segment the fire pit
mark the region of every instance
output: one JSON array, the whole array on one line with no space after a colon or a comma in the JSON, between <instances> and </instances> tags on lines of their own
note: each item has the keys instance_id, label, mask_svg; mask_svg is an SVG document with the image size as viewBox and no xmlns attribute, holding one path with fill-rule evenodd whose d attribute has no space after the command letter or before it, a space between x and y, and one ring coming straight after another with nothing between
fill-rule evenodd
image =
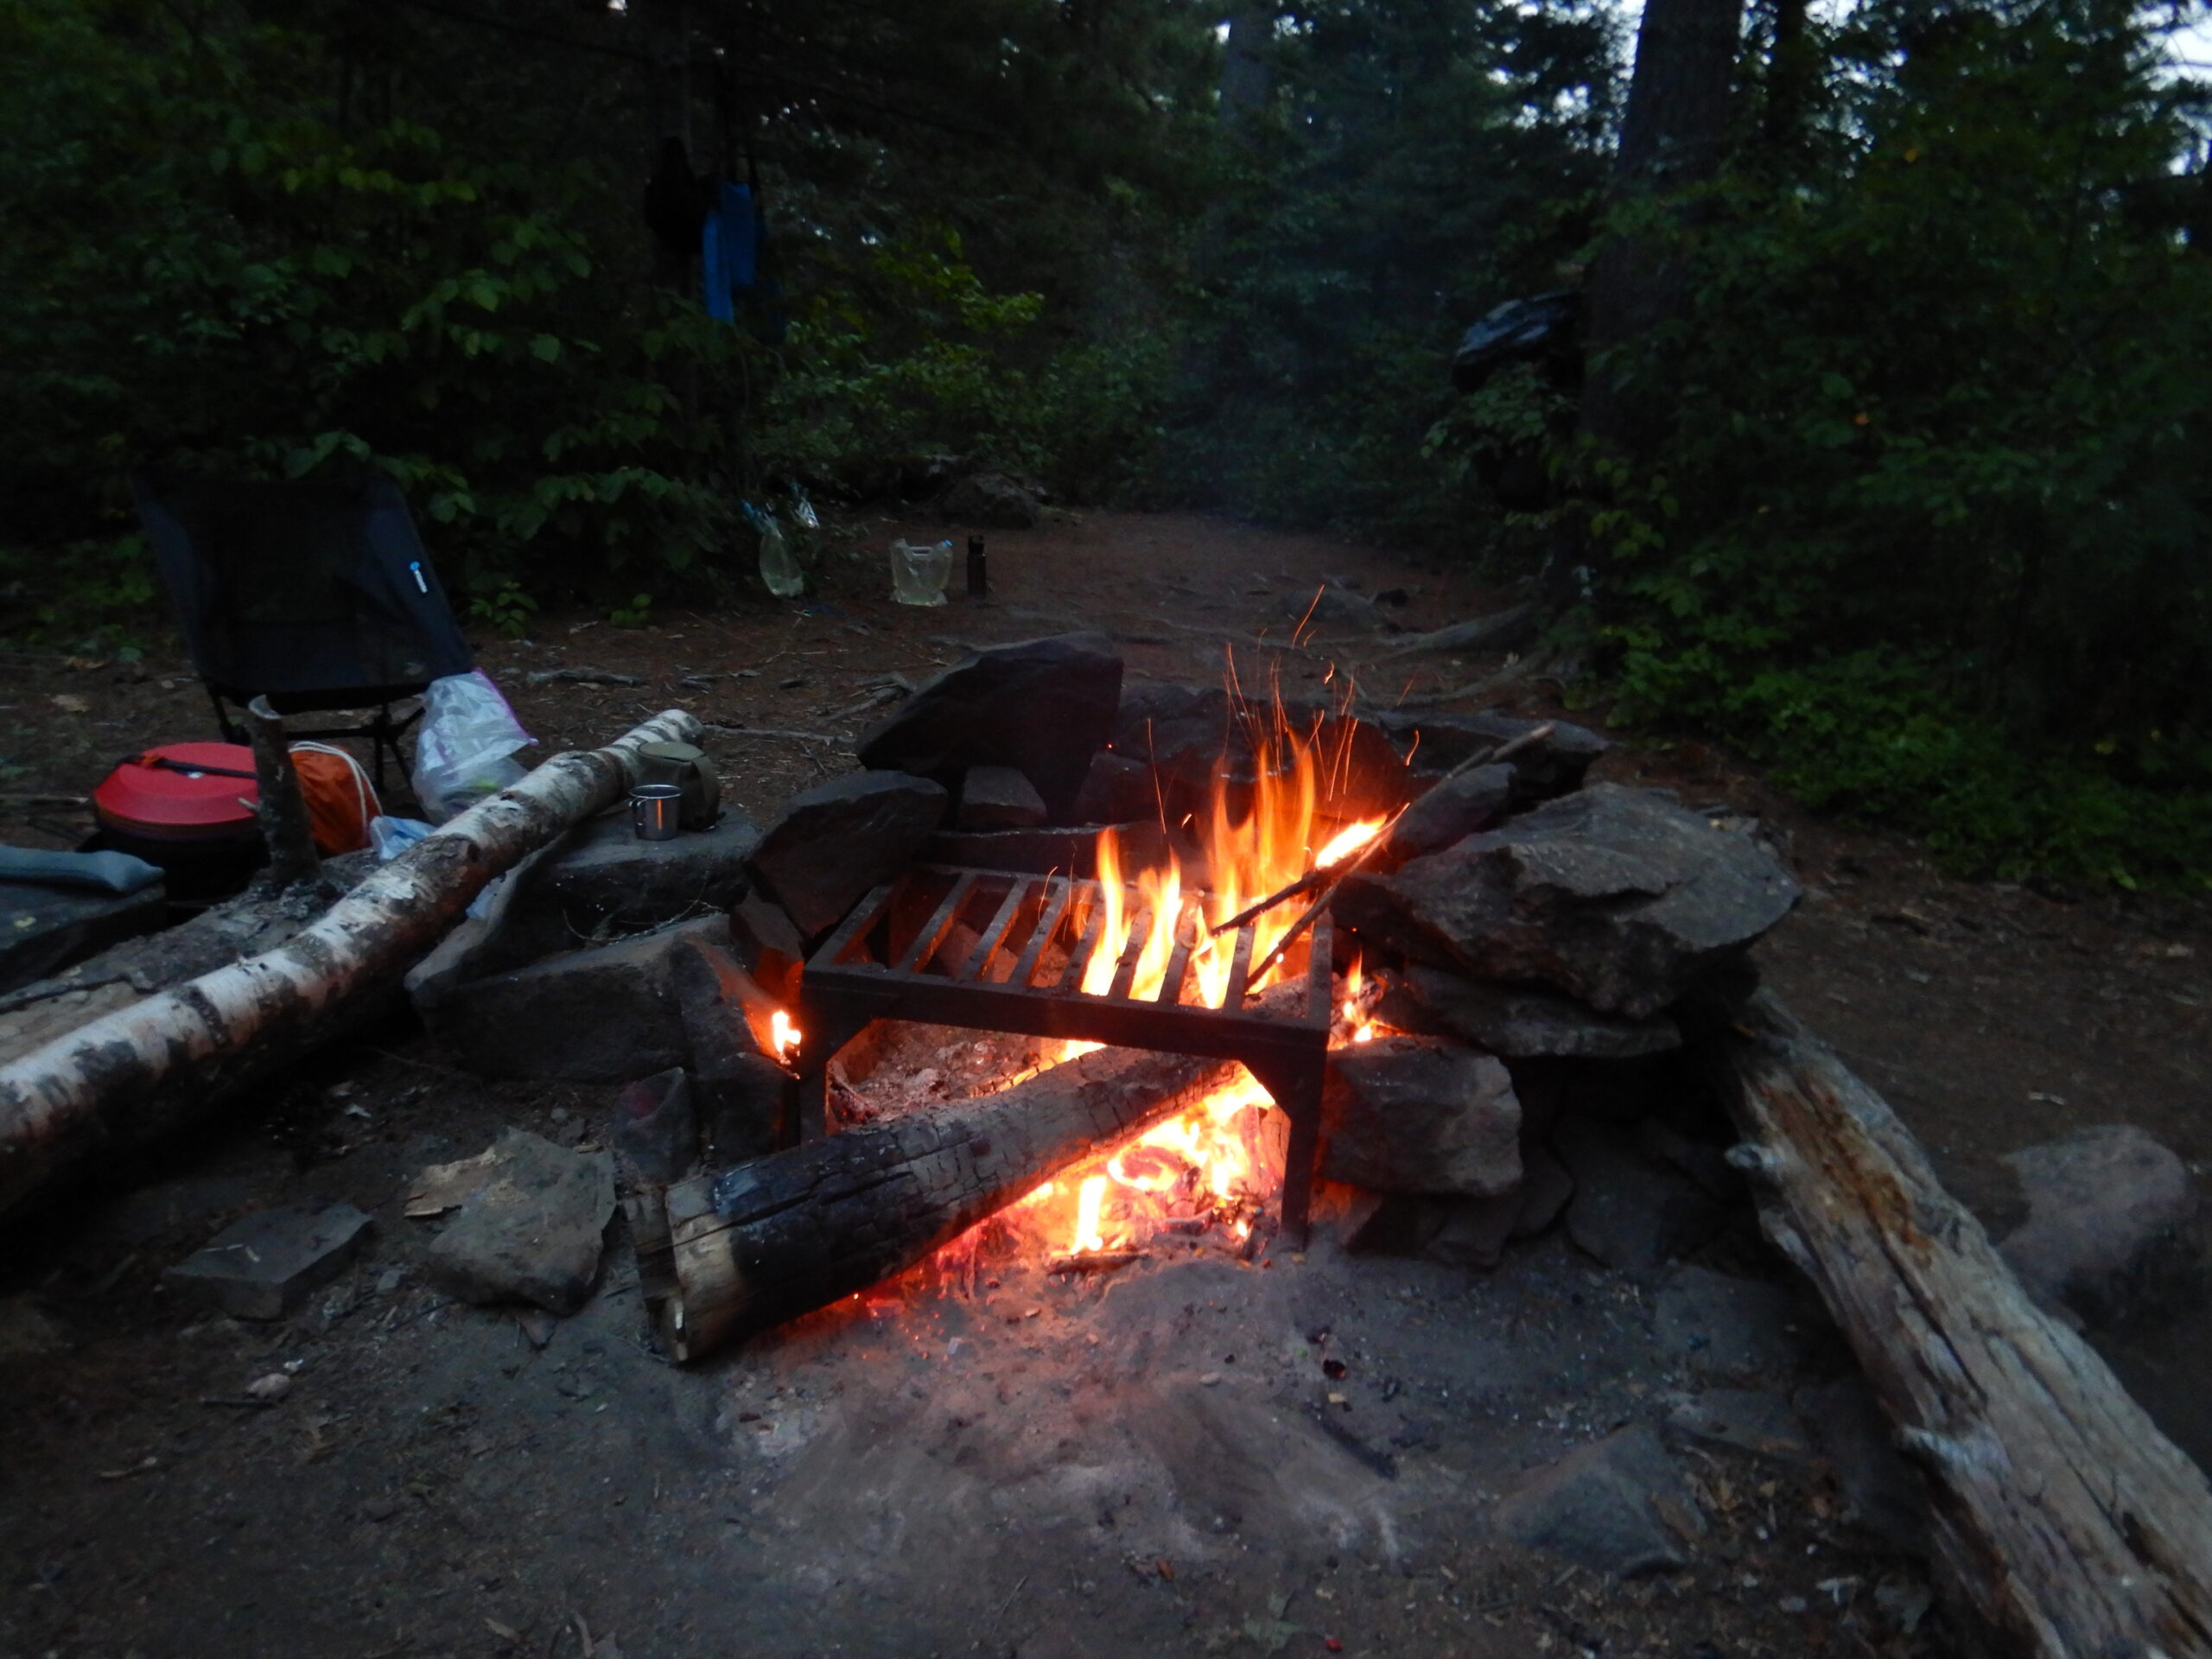
<instances>
[{"instance_id":1,"label":"fire pit","mask_svg":"<svg viewBox=\"0 0 2212 1659\"><path fill-rule=\"evenodd\" d=\"M1227 949L1209 931L1207 896L1156 883L1125 884L1115 880L1110 835L1101 842L1105 881L920 866L874 889L807 963L802 984L802 1135L810 1138L826 1129L828 1067L834 1056L874 1020L897 1020L1241 1061L1289 1120L1280 1214L1282 1232L1304 1241L1332 1020L1331 931L1325 917L1309 935L1302 986L1291 996L1264 1005L1249 998L1257 918L1239 925Z\"/></svg>"}]
</instances>

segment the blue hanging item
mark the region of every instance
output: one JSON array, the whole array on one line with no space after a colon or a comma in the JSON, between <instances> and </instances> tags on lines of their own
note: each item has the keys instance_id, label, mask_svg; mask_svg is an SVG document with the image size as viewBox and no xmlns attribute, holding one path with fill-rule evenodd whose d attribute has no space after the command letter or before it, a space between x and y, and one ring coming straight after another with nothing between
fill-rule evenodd
<instances>
[{"instance_id":1,"label":"blue hanging item","mask_svg":"<svg viewBox=\"0 0 2212 1659\"><path fill-rule=\"evenodd\" d=\"M760 226L748 186L721 181L715 186L715 204L705 218L702 232L702 280L704 304L710 316L720 321L734 322L737 295L756 285Z\"/></svg>"}]
</instances>

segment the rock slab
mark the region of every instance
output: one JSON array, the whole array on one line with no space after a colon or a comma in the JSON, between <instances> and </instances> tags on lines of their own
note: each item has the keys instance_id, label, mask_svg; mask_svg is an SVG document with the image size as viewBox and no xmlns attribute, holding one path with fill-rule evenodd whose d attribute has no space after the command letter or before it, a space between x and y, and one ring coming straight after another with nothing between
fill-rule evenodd
<instances>
[{"instance_id":1,"label":"rock slab","mask_svg":"<svg viewBox=\"0 0 2212 1659\"><path fill-rule=\"evenodd\" d=\"M597 1272L603 1233L616 1205L610 1155L569 1151L526 1131L508 1129L494 1145L493 1171L433 1243L426 1257L426 1274L433 1283L461 1300L477 1304L522 1300L558 1315L573 1314L588 1301Z\"/></svg>"},{"instance_id":2,"label":"rock slab","mask_svg":"<svg viewBox=\"0 0 2212 1659\"><path fill-rule=\"evenodd\" d=\"M2001 1243L2000 1250L2032 1297L2046 1306L2065 1306L2091 1321L2104 1322L2157 1308L2190 1284L2200 1270L2194 1228L2199 1207L2185 1165L2176 1154L2133 1126L2107 1124L2010 1154L2004 1160L2018 1177L2029 1205L2029 1218Z\"/></svg>"},{"instance_id":3,"label":"rock slab","mask_svg":"<svg viewBox=\"0 0 2212 1659\"><path fill-rule=\"evenodd\" d=\"M365 1243L371 1224L369 1217L348 1204L306 1202L247 1214L219 1234L209 1244L168 1271L169 1283L199 1296L234 1318L266 1320L280 1319L296 1310L311 1292L337 1276Z\"/></svg>"},{"instance_id":4,"label":"rock slab","mask_svg":"<svg viewBox=\"0 0 2212 1659\"><path fill-rule=\"evenodd\" d=\"M1332 1055L1324 1107L1322 1173L1327 1178L1380 1192L1493 1197L1512 1192L1522 1177L1519 1148L1520 1107L1503 1065L1491 1057L1431 1038L1399 1035L1344 1049Z\"/></svg>"},{"instance_id":5,"label":"rock slab","mask_svg":"<svg viewBox=\"0 0 2212 1659\"><path fill-rule=\"evenodd\" d=\"M1682 1042L1679 1025L1662 1014L1640 1020L1599 1013L1565 995L1531 988L1484 982L1439 969L1416 965L1392 976L1376 1008L1377 1017L1395 1027L1452 1035L1512 1060L1548 1057L1596 1059L1630 1058L1678 1048Z\"/></svg>"},{"instance_id":6,"label":"rock slab","mask_svg":"<svg viewBox=\"0 0 2212 1659\"><path fill-rule=\"evenodd\" d=\"M1338 920L1418 960L1478 978L1550 985L1601 1011L1641 1020L1654 1014L1730 963L1788 912L1801 891L1786 870L1749 837L1719 830L1662 792L1598 784L1384 875L1359 872L1346 879L1336 905Z\"/></svg>"},{"instance_id":7,"label":"rock slab","mask_svg":"<svg viewBox=\"0 0 2212 1659\"><path fill-rule=\"evenodd\" d=\"M987 831L1033 828L1043 823L1046 813L1043 799L1023 773L1011 766L971 766L963 778L955 828L969 831Z\"/></svg>"},{"instance_id":8,"label":"rock slab","mask_svg":"<svg viewBox=\"0 0 2212 1659\"><path fill-rule=\"evenodd\" d=\"M1500 1530L1515 1541L1591 1569L1622 1577L1690 1566L1690 1548L1706 1528L1692 1492L1681 1471L1652 1428L1636 1424L1582 1447L1534 1473L1500 1502L1495 1514Z\"/></svg>"},{"instance_id":9,"label":"rock slab","mask_svg":"<svg viewBox=\"0 0 2212 1659\"><path fill-rule=\"evenodd\" d=\"M1012 766L1023 773L1044 800L1050 823L1068 823L1092 760L1113 728L1120 697L1123 663L1103 634L1073 633L990 648L974 653L921 687L905 704L861 740L858 752L864 766L932 779L948 790L958 787L963 774L972 766Z\"/></svg>"},{"instance_id":10,"label":"rock slab","mask_svg":"<svg viewBox=\"0 0 2212 1659\"><path fill-rule=\"evenodd\" d=\"M693 943L728 946L729 919L716 913L605 945L561 953L518 969L456 984L443 982L414 986L416 1006L431 1032L472 1070L486 1076L578 1083L626 1083L682 1063L686 1052L683 1023L673 996L671 964L675 952Z\"/></svg>"},{"instance_id":11,"label":"rock slab","mask_svg":"<svg viewBox=\"0 0 2212 1659\"><path fill-rule=\"evenodd\" d=\"M1370 862L1377 868L1394 868L1413 859L1440 851L1472 834L1489 829L1507 815L1512 798L1515 768L1507 764L1478 766L1441 780L1406 809L1391 830L1389 842Z\"/></svg>"},{"instance_id":12,"label":"rock slab","mask_svg":"<svg viewBox=\"0 0 2212 1659\"><path fill-rule=\"evenodd\" d=\"M810 938L830 930L869 890L903 870L944 817L949 797L944 785L903 772L873 770L839 777L793 798L763 836L752 860L754 871L798 928Z\"/></svg>"},{"instance_id":13,"label":"rock slab","mask_svg":"<svg viewBox=\"0 0 2212 1659\"><path fill-rule=\"evenodd\" d=\"M1568 1236L1576 1246L1604 1264L1643 1281L1656 1278L1668 1262L1698 1248L1716 1235L1725 1221L1720 1208L1679 1172L1653 1163L1638 1151L1631 1137L1618 1127L1570 1116L1554 1132L1554 1147L1573 1180L1574 1191L1566 1210Z\"/></svg>"}]
</instances>

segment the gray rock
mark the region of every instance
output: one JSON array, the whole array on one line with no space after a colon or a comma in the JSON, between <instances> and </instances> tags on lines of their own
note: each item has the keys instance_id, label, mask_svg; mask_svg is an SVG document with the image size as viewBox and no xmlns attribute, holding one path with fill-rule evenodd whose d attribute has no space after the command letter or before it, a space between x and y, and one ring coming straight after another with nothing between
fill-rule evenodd
<instances>
[{"instance_id":1,"label":"gray rock","mask_svg":"<svg viewBox=\"0 0 2212 1659\"><path fill-rule=\"evenodd\" d=\"M1068 823L1093 757L1114 727L1122 677L1122 661L1103 634L1075 633L988 648L975 653L920 687L913 696L860 741L862 765L930 778L950 790L971 766L1007 766L1021 771L1045 801L1050 823Z\"/></svg>"},{"instance_id":2,"label":"gray rock","mask_svg":"<svg viewBox=\"0 0 2212 1659\"><path fill-rule=\"evenodd\" d=\"M1432 1258L1455 1266L1487 1271L1498 1266L1521 1211L1521 1197L1517 1192L1495 1197L1433 1201L1448 1206L1440 1228L1427 1243L1426 1254Z\"/></svg>"},{"instance_id":3,"label":"gray rock","mask_svg":"<svg viewBox=\"0 0 2212 1659\"><path fill-rule=\"evenodd\" d=\"M1438 783L1409 805L1393 827L1387 844L1370 862L1377 868L1389 868L1443 849L1473 834L1488 829L1505 817L1512 797L1514 768L1510 764L1479 766Z\"/></svg>"},{"instance_id":4,"label":"gray rock","mask_svg":"<svg viewBox=\"0 0 2212 1659\"><path fill-rule=\"evenodd\" d=\"M1447 772L1473 755L1527 735L1541 725L1551 725L1551 734L1515 754L1513 804L1517 810L1580 788L1589 766L1612 747L1609 741L1586 728L1565 721L1541 721L1494 713L1464 715L1423 714L1402 710L1379 710L1368 716L1409 754L1413 770L1434 775Z\"/></svg>"},{"instance_id":5,"label":"gray rock","mask_svg":"<svg viewBox=\"0 0 2212 1659\"><path fill-rule=\"evenodd\" d=\"M798 976L806 957L804 938L781 907L756 891L740 900L730 911L731 950L767 995L787 1005L795 1005L798 999Z\"/></svg>"},{"instance_id":6,"label":"gray rock","mask_svg":"<svg viewBox=\"0 0 2212 1659\"><path fill-rule=\"evenodd\" d=\"M1730 963L1789 912L1800 889L1781 866L1748 839L1712 829L1702 818L1656 791L1599 784L1405 866L1392 876L1356 872L1341 887L1334 912L1339 921L1418 960L1482 978L1552 985L1599 1009L1641 1019L1654 1014Z\"/></svg>"},{"instance_id":7,"label":"gray rock","mask_svg":"<svg viewBox=\"0 0 2212 1659\"><path fill-rule=\"evenodd\" d=\"M1440 969L1415 965L1389 976L1376 1005L1376 1017L1398 1028L1453 1035L1511 1060L1546 1057L1618 1059L1669 1051L1681 1046L1681 1027L1663 1014L1640 1020L1597 1012L1569 997L1527 987L1486 982Z\"/></svg>"},{"instance_id":8,"label":"gray rock","mask_svg":"<svg viewBox=\"0 0 2212 1659\"><path fill-rule=\"evenodd\" d=\"M728 918L711 914L611 944L562 953L525 967L456 984L414 985L416 1006L430 1031L472 1070L486 1076L585 1083L624 1083L682 1063L687 1052L682 1021L672 995L672 954L691 940L726 947L730 940Z\"/></svg>"},{"instance_id":9,"label":"gray rock","mask_svg":"<svg viewBox=\"0 0 2212 1659\"><path fill-rule=\"evenodd\" d=\"M1554 1131L1554 1146L1575 1185L1567 1211L1567 1233L1576 1246L1609 1267L1639 1279L1655 1279L1669 1261L1704 1244L1719 1232L1726 1219L1720 1209L1686 1178L1642 1156L1629 1135L1614 1126L1569 1116Z\"/></svg>"},{"instance_id":10,"label":"gray rock","mask_svg":"<svg viewBox=\"0 0 2212 1659\"><path fill-rule=\"evenodd\" d=\"M1659 1290L1654 1306L1654 1338L1663 1355L1702 1376L1773 1381L1797 1371L1812 1351L1820 1329L1814 1310L1786 1288L1767 1281L1744 1279L1689 1265L1678 1269Z\"/></svg>"},{"instance_id":11,"label":"gray rock","mask_svg":"<svg viewBox=\"0 0 2212 1659\"><path fill-rule=\"evenodd\" d=\"M1317 587L1294 589L1273 601L1274 613L1280 620L1303 625L1308 630L1324 628L1373 630L1382 626L1382 619L1373 601L1331 582L1323 582Z\"/></svg>"},{"instance_id":12,"label":"gray rock","mask_svg":"<svg viewBox=\"0 0 2212 1659\"><path fill-rule=\"evenodd\" d=\"M904 869L944 815L948 797L944 785L902 772L874 770L836 778L793 798L761 838L753 857L753 870L802 933L811 938L830 931L869 890Z\"/></svg>"},{"instance_id":13,"label":"gray rock","mask_svg":"<svg viewBox=\"0 0 2212 1659\"><path fill-rule=\"evenodd\" d=\"M371 1224L369 1217L348 1204L309 1201L248 1214L224 1230L204 1248L168 1270L167 1281L236 1318L267 1320L283 1318L296 1309L312 1292L337 1276L365 1245Z\"/></svg>"},{"instance_id":14,"label":"gray rock","mask_svg":"<svg viewBox=\"0 0 2212 1659\"><path fill-rule=\"evenodd\" d=\"M1789 1465L1810 1462L1814 1451L1802 1422L1786 1398L1769 1392L1721 1389L1677 1398L1669 1412L1666 1425L1671 1433L1689 1440L1731 1446Z\"/></svg>"},{"instance_id":15,"label":"gray rock","mask_svg":"<svg viewBox=\"0 0 2212 1659\"><path fill-rule=\"evenodd\" d=\"M469 1198L426 1253L425 1273L431 1282L460 1300L479 1304L520 1300L563 1317L579 1311L589 1296L598 1268L603 1232L616 1205L610 1155L570 1152L524 1130L508 1129L495 1142L495 1173Z\"/></svg>"},{"instance_id":16,"label":"gray rock","mask_svg":"<svg viewBox=\"0 0 2212 1659\"><path fill-rule=\"evenodd\" d=\"M1044 823L1046 805L1036 790L1019 770L1007 766L971 766L963 778L955 824L960 830L985 831L1033 828Z\"/></svg>"},{"instance_id":17,"label":"gray rock","mask_svg":"<svg viewBox=\"0 0 2212 1659\"><path fill-rule=\"evenodd\" d=\"M939 503L939 510L948 520L968 524L1005 529L1033 529L1041 520L1043 505L1036 492L1002 474L984 471L956 481Z\"/></svg>"},{"instance_id":18,"label":"gray rock","mask_svg":"<svg viewBox=\"0 0 2212 1659\"><path fill-rule=\"evenodd\" d=\"M763 1051L772 1046L772 1003L728 955L709 948L686 950L673 963L676 999L688 1046L691 1104L697 1128L717 1166L761 1154L785 1144L795 1105L795 1084L790 1073Z\"/></svg>"},{"instance_id":19,"label":"gray rock","mask_svg":"<svg viewBox=\"0 0 2212 1659\"><path fill-rule=\"evenodd\" d=\"M1158 816L1160 804L1150 766L1141 760L1103 750L1095 755L1075 805L1074 815L1078 823L1103 824L1124 823Z\"/></svg>"},{"instance_id":20,"label":"gray rock","mask_svg":"<svg viewBox=\"0 0 2212 1659\"><path fill-rule=\"evenodd\" d=\"M1332 1054L1324 1103L1324 1176L1380 1192L1492 1196L1510 1192L1520 1182L1520 1107L1503 1065L1488 1056L1428 1038L1400 1035L1345 1049Z\"/></svg>"},{"instance_id":21,"label":"gray rock","mask_svg":"<svg viewBox=\"0 0 2212 1659\"><path fill-rule=\"evenodd\" d=\"M507 966L582 942L614 940L700 913L704 909L726 910L743 897L748 887L747 862L760 838L756 828L735 812L725 813L714 828L664 841L643 841L635 836L626 808L594 818L573 831L529 868L507 909L506 925L517 937L517 954Z\"/></svg>"},{"instance_id":22,"label":"gray rock","mask_svg":"<svg viewBox=\"0 0 2212 1659\"><path fill-rule=\"evenodd\" d=\"M624 1086L618 1101L613 1144L629 1183L634 1186L663 1187L682 1178L697 1161L698 1137L689 1076L680 1068L672 1068Z\"/></svg>"},{"instance_id":23,"label":"gray rock","mask_svg":"<svg viewBox=\"0 0 2212 1659\"><path fill-rule=\"evenodd\" d=\"M1797 1390L1793 1402L1819 1449L1835 1471L1838 1484L1855 1520L1888 1543L1924 1555L1929 1548L1929 1500L1925 1478L1896 1449L1891 1421L1865 1377L1853 1374L1830 1382Z\"/></svg>"},{"instance_id":24,"label":"gray rock","mask_svg":"<svg viewBox=\"0 0 2212 1659\"><path fill-rule=\"evenodd\" d=\"M2108 1322L2157 1310L2191 1288L2202 1274L2195 1229L2199 1207L2186 1167L2174 1153L2133 1126L2107 1124L2005 1155L2029 1202L2029 1218L2003 1241L1999 1249L2031 1295L2046 1306L2063 1305L2090 1321Z\"/></svg>"},{"instance_id":25,"label":"gray rock","mask_svg":"<svg viewBox=\"0 0 2212 1659\"><path fill-rule=\"evenodd\" d=\"M1563 1165L1546 1147L1523 1144L1522 1154L1524 1173L1510 1237L1516 1239L1535 1236L1553 1226L1567 1205L1575 1190L1574 1179Z\"/></svg>"},{"instance_id":26,"label":"gray rock","mask_svg":"<svg viewBox=\"0 0 2212 1659\"><path fill-rule=\"evenodd\" d=\"M1495 1197L1427 1199L1442 1210L1433 1235L1427 1238L1425 1253L1433 1259L1465 1268L1488 1270L1497 1266L1510 1241L1539 1235L1555 1221L1573 1192L1573 1181L1558 1160L1541 1146L1528 1146L1524 1138L1522 1152L1523 1179L1516 1190Z\"/></svg>"},{"instance_id":27,"label":"gray rock","mask_svg":"<svg viewBox=\"0 0 2212 1659\"><path fill-rule=\"evenodd\" d=\"M1690 1486L1653 1429L1637 1424L1584 1446L1527 1478L1497 1505L1496 1521L1505 1535L1527 1547L1551 1554L1587 1568L1623 1577L1690 1566L1692 1545L1707 1529Z\"/></svg>"}]
</instances>

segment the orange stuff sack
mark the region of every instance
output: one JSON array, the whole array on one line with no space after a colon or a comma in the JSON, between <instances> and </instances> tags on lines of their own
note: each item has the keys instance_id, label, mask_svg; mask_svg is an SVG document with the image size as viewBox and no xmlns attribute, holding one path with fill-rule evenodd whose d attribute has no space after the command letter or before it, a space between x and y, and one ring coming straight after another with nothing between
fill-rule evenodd
<instances>
[{"instance_id":1,"label":"orange stuff sack","mask_svg":"<svg viewBox=\"0 0 2212 1659\"><path fill-rule=\"evenodd\" d=\"M359 762L342 751L321 744L302 742L291 747L290 759L300 780L315 846L325 858L370 846L370 822L380 811L376 795Z\"/></svg>"}]
</instances>

